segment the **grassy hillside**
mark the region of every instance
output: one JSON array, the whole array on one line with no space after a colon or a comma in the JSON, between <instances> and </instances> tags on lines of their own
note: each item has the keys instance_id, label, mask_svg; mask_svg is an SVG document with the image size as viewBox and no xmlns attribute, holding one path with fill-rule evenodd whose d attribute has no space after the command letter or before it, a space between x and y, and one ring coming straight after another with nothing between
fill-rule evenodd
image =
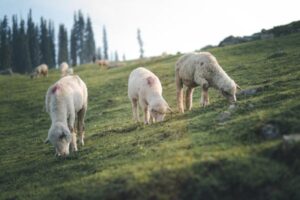
<instances>
[{"instance_id":1,"label":"grassy hillside","mask_svg":"<svg viewBox=\"0 0 300 200\"><path fill-rule=\"evenodd\" d=\"M272 40L259 41L221 48L209 49L232 78L244 89L258 88L255 94L238 96L237 108L229 110L227 101L215 90L209 90L211 105L205 108L199 108L199 89L195 90L193 111L182 114L176 113L167 116L165 122L146 126L141 123L137 124L132 121L131 106L127 96L127 79L131 70L142 65L156 73L161 80L164 89L163 93L172 108L176 110L176 94L174 78L174 65L179 56L172 56L144 61L127 61L124 67L108 70L100 69L95 65L85 65L74 69L86 83L89 91L89 106L86 119L86 145L66 159L59 159L54 156L54 147L43 144L50 126L50 119L44 110L44 98L46 91L59 77L58 71L52 70L49 77L32 80L22 75L0 76L0 194L0 199L176 199L300 199L300 147L299 143L287 148L283 148L281 136L276 139L265 139L261 133L266 124L270 124L280 135L300 133L300 33ZM229 118L220 121L220 116L225 110L230 112ZM276 55L279 49L285 53Z\"/></svg>"}]
</instances>

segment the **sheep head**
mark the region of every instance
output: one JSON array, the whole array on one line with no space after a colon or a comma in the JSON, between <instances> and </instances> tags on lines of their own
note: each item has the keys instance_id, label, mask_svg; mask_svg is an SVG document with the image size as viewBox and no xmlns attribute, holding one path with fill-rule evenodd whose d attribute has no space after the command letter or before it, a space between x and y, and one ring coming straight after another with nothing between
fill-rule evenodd
<instances>
[{"instance_id":1,"label":"sheep head","mask_svg":"<svg viewBox=\"0 0 300 200\"><path fill-rule=\"evenodd\" d=\"M153 118L155 122L159 122L163 121L165 116L168 111L172 112L172 111L168 104L164 101L163 102L159 102L154 104L150 104L149 108L151 117Z\"/></svg>"},{"instance_id":2,"label":"sheep head","mask_svg":"<svg viewBox=\"0 0 300 200\"><path fill-rule=\"evenodd\" d=\"M72 139L71 134L68 128L64 124L60 123L56 123L50 127L48 134L48 138L45 141L45 143L49 143L49 142L54 146L56 151L56 155L61 156L65 156L69 155L69 147Z\"/></svg>"},{"instance_id":3,"label":"sheep head","mask_svg":"<svg viewBox=\"0 0 300 200\"><path fill-rule=\"evenodd\" d=\"M225 86L226 87L221 88L221 92L224 97L231 103L232 103L236 102L237 98L236 100L236 95L237 89L241 89L240 88L232 79L230 82L231 83Z\"/></svg>"}]
</instances>

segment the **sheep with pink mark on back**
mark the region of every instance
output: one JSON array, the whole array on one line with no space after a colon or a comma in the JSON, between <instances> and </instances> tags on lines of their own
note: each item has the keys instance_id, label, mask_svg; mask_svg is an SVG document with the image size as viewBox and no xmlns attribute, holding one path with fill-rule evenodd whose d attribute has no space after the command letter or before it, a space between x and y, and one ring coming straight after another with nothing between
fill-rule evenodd
<instances>
[{"instance_id":1,"label":"sheep with pink mark on back","mask_svg":"<svg viewBox=\"0 0 300 200\"><path fill-rule=\"evenodd\" d=\"M128 82L128 96L132 104L133 118L135 121L139 121L138 101L144 115L144 124L148 124L151 122L159 122L163 121L166 113L171 110L169 106L165 100L162 96L162 88L161 83L159 79L155 74L143 67L139 67L131 72Z\"/></svg>"},{"instance_id":2,"label":"sheep with pink mark on back","mask_svg":"<svg viewBox=\"0 0 300 200\"><path fill-rule=\"evenodd\" d=\"M183 99L183 85L187 86L186 95L186 109L191 111L192 105L192 98L193 92L195 87L200 86L202 90L200 102L201 106L207 106L209 103L208 89L212 87L220 91L224 97L228 99L229 102L236 102L236 92L239 87L234 80L230 78L220 65L214 56L208 52L201 52L199 53L192 53L186 54L179 58L176 64L175 69L176 82L177 92L177 103L179 111L182 113L184 112Z\"/></svg>"},{"instance_id":3,"label":"sheep with pink mark on back","mask_svg":"<svg viewBox=\"0 0 300 200\"><path fill-rule=\"evenodd\" d=\"M57 81L54 85L50 86L46 94L45 105L46 103L46 110L49 114L52 122L49 130L47 140L46 138L45 143L49 142L55 147L56 151L56 155L61 156L65 156L69 154L69 148L70 146L72 151L77 151L77 142L75 130L77 127L77 132L79 136L79 141L81 145L84 145L84 121L85 115L87 108L87 99L88 97L87 88L84 82L79 78L81 77L74 75L76 76L66 76ZM77 117L77 124L75 124L75 120Z\"/></svg>"}]
</instances>

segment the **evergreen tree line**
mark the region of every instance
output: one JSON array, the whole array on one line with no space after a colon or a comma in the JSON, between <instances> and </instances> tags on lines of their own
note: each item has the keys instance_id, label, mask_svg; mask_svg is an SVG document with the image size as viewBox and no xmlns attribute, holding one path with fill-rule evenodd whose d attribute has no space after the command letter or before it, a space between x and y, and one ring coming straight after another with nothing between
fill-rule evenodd
<instances>
[{"instance_id":1,"label":"evergreen tree line","mask_svg":"<svg viewBox=\"0 0 300 200\"><path fill-rule=\"evenodd\" d=\"M73 66L90 62L94 60L96 55L96 49L95 44L94 35L92 27L92 23L90 17L89 17L85 20L83 15L81 11L80 10L76 13L74 13L74 21L73 26L71 30L70 43L70 52L71 62Z\"/></svg>"},{"instance_id":2,"label":"evergreen tree line","mask_svg":"<svg viewBox=\"0 0 300 200\"><path fill-rule=\"evenodd\" d=\"M75 66L79 64L87 63L92 61L96 54L95 43L91 20L89 17L85 20L81 11L74 14L74 24L72 29L70 38L68 38L68 32L66 28L63 24L59 25L57 48L56 47L54 23L41 17L39 24L34 22L32 18L32 12L30 9L26 20L22 19L18 19L17 15L13 15L11 21L11 26L7 16L0 20L0 70L12 68L14 72L23 73L29 73L37 66L43 63L47 64L51 69L62 62L68 62Z\"/></svg>"}]
</instances>

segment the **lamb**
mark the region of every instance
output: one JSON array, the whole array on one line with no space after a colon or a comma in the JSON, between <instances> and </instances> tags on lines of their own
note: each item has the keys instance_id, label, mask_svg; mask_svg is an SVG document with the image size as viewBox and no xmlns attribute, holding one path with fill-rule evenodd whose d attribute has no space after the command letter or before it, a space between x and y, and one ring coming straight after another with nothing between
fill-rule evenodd
<instances>
[{"instance_id":1,"label":"lamb","mask_svg":"<svg viewBox=\"0 0 300 200\"><path fill-rule=\"evenodd\" d=\"M67 74L67 73L69 66L66 62L62 62L60 65L61 77L68 75Z\"/></svg>"},{"instance_id":2,"label":"lamb","mask_svg":"<svg viewBox=\"0 0 300 200\"><path fill-rule=\"evenodd\" d=\"M55 146L56 151L56 155L61 156L65 156L69 155L69 148L70 146L72 151L77 151L77 143L75 130L77 127L77 132L79 135L79 142L83 147L84 143L84 120L87 108L87 101L88 95L87 88L85 84L80 78L79 76L76 75L72 76L66 76L57 81L54 85L50 86L46 94L45 105L46 103L46 110L49 114L52 122L49 130L47 140L46 138L45 143L50 143ZM77 116L77 123L75 126L75 120Z\"/></svg>"},{"instance_id":3,"label":"lamb","mask_svg":"<svg viewBox=\"0 0 300 200\"><path fill-rule=\"evenodd\" d=\"M193 92L195 87L201 86L202 90L200 104L204 107L209 104L208 90L210 86L221 91L222 95L226 98L231 102L236 102L236 92L237 88L241 89L227 74L222 68L219 64L214 56L208 52L201 52L199 53L191 53L184 55L180 57L176 64L175 69L176 82L177 94L177 103L179 111L182 113L184 112L183 99L183 85L187 86L186 97L186 109L191 111L192 105L192 98Z\"/></svg>"},{"instance_id":4,"label":"lamb","mask_svg":"<svg viewBox=\"0 0 300 200\"><path fill-rule=\"evenodd\" d=\"M41 77L39 76L47 77L48 75L48 66L46 64L42 64L38 66L37 66L34 71L30 76L31 79L32 77L32 79L36 77Z\"/></svg>"},{"instance_id":5,"label":"lamb","mask_svg":"<svg viewBox=\"0 0 300 200\"><path fill-rule=\"evenodd\" d=\"M152 123L156 122L160 122L164 120L165 115L167 111L171 111L170 107L162 96L162 87L159 78L155 74L143 67L135 68L131 73L129 77L128 84L128 96L131 102L132 106L133 118L135 121L139 121L139 115L137 101L144 112L144 123L149 125L149 118Z\"/></svg>"}]
</instances>

